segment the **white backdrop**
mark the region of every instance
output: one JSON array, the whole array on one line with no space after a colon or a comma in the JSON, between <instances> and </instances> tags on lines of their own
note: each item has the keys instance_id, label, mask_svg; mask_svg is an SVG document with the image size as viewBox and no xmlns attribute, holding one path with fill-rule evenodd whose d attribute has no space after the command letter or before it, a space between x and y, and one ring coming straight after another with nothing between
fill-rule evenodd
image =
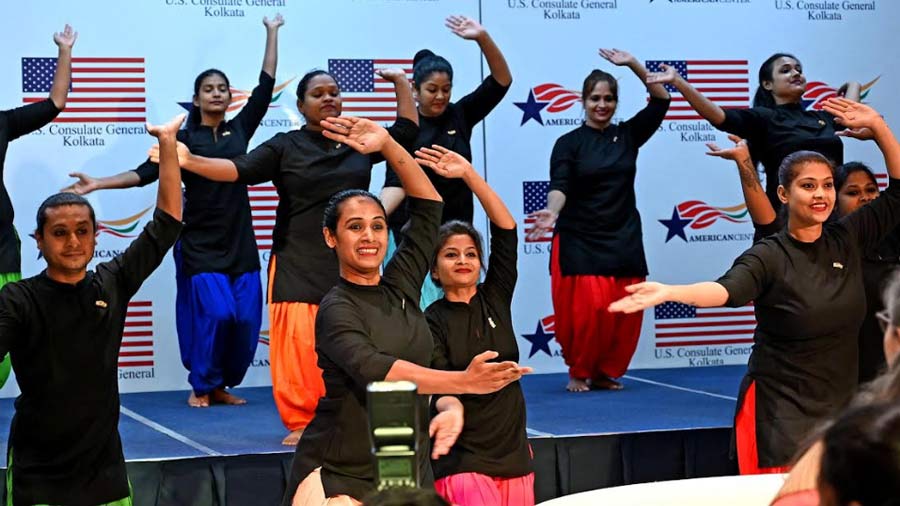
<instances>
[{"instance_id":1,"label":"white backdrop","mask_svg":"<svg viewBox=\"0 0 900 506\"><path fill-rule=\"evenodd\" d=\"M866 98L892 122L900 118L900 107L889 98L900 77L889 22L900 13L900 6L891 2L799 2L795 0L704 1L672 0L587 1L583 0L334 0L327 2L288 0L142 0L124 4L110 0L34 0L11 4L0 22L6 49L0 56L6 78L0 84L3 108L17 107L29 96L22 87L23 58L56 56L51 34L68 22L79 31L75 58L139 58L125 65L144 83L124 85L147 111L119 114L160 122L183 110L179 103L190 101L194 76L210 66L225 70L236 90L252 90L260 68L265 37L261 18L281 11L287 22L280 32L276 98L252 141L251 148L279 132L300 126L294 91L300 75L314 68L327 68L329 59L410 59L417 50L427 46L454 63L456 98L475 88L486 71L475 43L459 39L442 26L445 15L456 13L480 18L506 55L515 78L508 96L473 135L474 161L525 227L525 191L542 196L549 176L548 158L555 139L578 125L583 112L577 99L583 78L593 68L604 68L620 78L619 118L627 119L646 102L643 86L627 69L613 67L597 55L597 47L625 48L642 60L686 61L689 69L725 65L750 83L729 85L736 105L748 105L760 63L773 51L792 51L803 61L808 80L832 89L849 79L872 84ZM701 120L669 119L641 151L637 189L651 279L676 283L716 278L749 243L752 229L742 206L737 176L730 163L704 156L704 142L728 140ZM152 142L137 122L116 120L88 121L90 111L69 122L58 122L11 144L4 177L17 212L15 224L23 236L23 275L34 275L44 266L26 233L34 229L33 212L46 196L70 183L69 171L104 176L135 168ZM174 268L168 258L136 296L119 365L122 392L189 388L179 357L174 322ZM700 329L690 319L668 320L647 312L633 367L674 367L745 363L752 323L743 311L704 321L724 321L730 324ZM523 362L544 373L565 370L554 340L548 273L549 242L526 242L520 234L520 278L513 311ZM97 262L122 250L149 219L157 188L151 187L99 192L88 196L104 226L98 239ZM269 385L266 322L257 355L244 385ZM846 160L864 160L883 173L882 160L873 146L846 140ZM260 237L271 227L270 211L253 212ZM383 167L375 167L371 189L379 191L383 177ZM264 272L268 258L267 240L260 240ZM0 396L17 394L11 380ZM264 198L268 193L264 187L251 195ZM484 217L479 213L475 223L484 228ZM103 65L88 60L79 66Z\"/></svg>"}]
</instances>

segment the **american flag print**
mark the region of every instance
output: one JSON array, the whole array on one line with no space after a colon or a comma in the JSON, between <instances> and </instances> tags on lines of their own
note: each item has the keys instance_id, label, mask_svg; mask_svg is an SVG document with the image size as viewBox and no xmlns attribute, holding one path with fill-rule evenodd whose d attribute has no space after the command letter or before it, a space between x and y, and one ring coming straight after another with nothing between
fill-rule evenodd
<instances>
[{"instance_id":1,"label":"american flag print","mask_svg":"<svg viewBox=\"0 0 900 506\"><path fill-rule=\"evenodd\" d=\"M279 200L276 188L270 184L251 186L248 187L253 229L256 237L258 248L261 251L270 251L272 247L273 230L276 218L276 212Z\"/></svg>"},{"instance_id":2,"label":"american flag print","mask_svg":"<svg viewBox=\"0 0 900 506\"><path fill-rule=\"evenodd\" d=\"M412 80L412 59L328 59L328 65L329 73L333 75L341 89L342 107L343 114L365 118L373 121L386 122L391 122L396 119L397 107L394 84L376 75L374 70L390 68L400 68L404 70L408 80Z\"/></svg>"},{"instance_id":3,"label":"american flag print","mask_svg":"<svg viewBox=\"0 0 900 506\"><path fill-rule=\"evenodd\" d=\"M656 347L690 346L734 344L751 344L756 326L753 304L735 308L702 308L675 302L667 302L654 307L654 323Z\"/></svg>"},{"instance_id":4,"label":"american flag print","mask_svg":"<svg viewBox=\"0 0 900 506\"><path fill-rule=\"evenodd\" d=\"M543 102L549 102L546 111L550 113L556 113L561 112L570 108L581 100L581 97L577 91L567 89L558 84L552 83L543 83L532 88L536 101Z\"/></svg>"},{"instance_id":5,"label":"american flag print","mask_svg":"<svg viewBox=\"0 0 900 506\"><path fill-rule=\"evenodd\" d=\"M524 224L523 231L525 235L525 242L548 242L552 241L553 231L551 230L544 233L538 238L531 239L528 235L534 228L536 219L528 215L539 210L545 209L547 204L547 194L549 190L550 181L523 181L522 187L523 195L523 204Z\"/></svg>"},{"instance_id":6,"label":"american flag print","mask_svg":"<svg viewBox=\"0 0 900 506\"><path fill-rule=\"evenodd\" d=\"M728 207L713 207L702 201L696 200L681 202L677 207L679 216L685 218L693 220L689 226L693 229L700 229L709 227L717 221L721 219L733 223L742 223L747 222L748 209L745 204L740 204Z\"/></svg>"},{"instance_id":7,"label":"american flag print","mask_svg":"<svg viewBox=\"0 0 900 506\"><path fill-rule=\"evenodd\" d=\"M119 354L118 367L122 368L133 367L154 367L153 334L153 312L152 301L131 301L128 305L122 342Z\"/></svg>"},{"instance_id":8,"label":"american flag print","mask_svg":"<svg viewBox=\"0 0 900 506\"><path fill-rule=\"evenodd\" d=\"M707 98L724 109L745 109L749 107L750 95L748 60L652 60L645 63L649 72L662 72L661 63L674 67L679 74ZM699 120L703 119L689 104L673 85L666 84L665 86L673 98L664 120Z\"/></svg>"},{"instance_id":9,"label":"american flag print","mask_svg":"<svg viewBox=\"0 0 900 506\"><path fill-rule=\"evenodd\" d=\"M141 57L72 57L72 79L66 107L53 121L59 123L142 123L146 121L146 102L145 59ZM44 101L51 89L57 63L57 57L23 57L22 62L22 80L23 104Z\"/></svg>"}]
</instances>

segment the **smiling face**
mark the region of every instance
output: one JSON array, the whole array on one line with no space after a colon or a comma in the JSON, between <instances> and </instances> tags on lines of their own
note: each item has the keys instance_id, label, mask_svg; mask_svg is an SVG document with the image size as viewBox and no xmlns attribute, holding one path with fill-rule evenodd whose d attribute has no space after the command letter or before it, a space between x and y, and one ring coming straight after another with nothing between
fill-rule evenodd
<instances>
[{"instance_id":1,"label":"smiling face","mask_svg":"<svg viewBox=\"0 0 900 506\"><path fill-rule=\"evenodd\" d=\"M608 81L604 80L599 80L593 87L588 96L584 99L583 104L585 111L585 123L589 126L595 128L602 129L609 125L617 109L617 97L613 91Z\"/></svg>"},{"instance_id":2,"label":"smiling face","mask_svg":"<svg viewBox=\"0 0 900 506\"><path fill-rule=\"evenodd\" d=\"M308 83L302 100L298 100L298 109L305 118L308 125L317 128L320 121L326 118L340 116L342 111L342 101L339 86L332 76L325 74L320 74L311 78Z\"/></svg>"},{"instance_id":3,"label":"smiling face","mask_svg":"<svg viewBox=\"0 0 900 506\"><path fill-rule=\"evenodd\" d=\"M762 87L771 93L777 104L799 102L805 90L806 82L802 67L799 61L789 56L782 56L774 61L772 65L772 73L770 78L762 82Z\"/></svg>"},{"instance_id":4,"label":"smiling face","mask_svg":"<svg viewBox=\"0 0 900 506\"><path fill-rule=\"evenodd\" d=\"M355 276L370 276L378 273L387 249L388 233L386 218L382 207L370 198L362 196L354 196L339 203L337 221L334 231L324 227L325 243L337 253L342 276L351 280Z\"/></svg>"},{"instance_id":5,"label":"smiling face","mask_svg":"<svg viewBox=\"0 0 900 506\"><path fill-rule=\"evenodd\" d=\"M787 188L781 184L778 188L779 199L789 207L789 219L797 226L804 227L824 223L828 218L833 208L835 200L834 177L830 166L825 163L816 161L801 162L794 170L795 176Z\"/></svg>"},{"instance_id":6,"label":"smiling face","mask_svg":"<svg viewBox=\"0 0 900 506\"><path fill-rule=\"evenodd\" d=\"M432 271L432 277L438 280L441 286L446 290L476 286L479 280L481 267L480 253L472 237L468 234L455 234L448 237L444 242L438 252L434 267Z\"/></svg>"},{"instance_id":7,"label":"smiling face","mask_svg":"<svg viewBox=\"0 0 900 506\"><path fill-rule=\"evenodd\" d=\"M46 220L42 229L35 234L39 248L47 263L47 274L53 279L64 282L76 282L84 277L87 265L93 257L96 244L95 231L89 208L84 205L63 205L45 209Z\"/></svg>"}]
</instances>

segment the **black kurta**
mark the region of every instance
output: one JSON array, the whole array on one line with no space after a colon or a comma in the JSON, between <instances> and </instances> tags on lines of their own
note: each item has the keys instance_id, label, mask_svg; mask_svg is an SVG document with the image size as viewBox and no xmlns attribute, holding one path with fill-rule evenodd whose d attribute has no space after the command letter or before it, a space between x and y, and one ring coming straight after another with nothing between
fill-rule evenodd
<instances>
[{"instance_id":1,"label":"black kurta","mask_svg":"<svg viewBox=\"0 0 900 506\"><path fill-rule=\"evenodd\" d=\"M435 342L435 368L459 371L464 371L475 356L488 350L499 352L498 361L519 361L519 354L511 316L511 304L517 277L516 263L517 231L499 228L492 223L489 267L484 282L478 286L476 293L468 303L452 302L444 298L435 302L425 311ZM436 479L459 473L473 472L495 477L518 477L532 472L531 461L526 431L526 417L525 402L519 382L513 382L497 392L483 395L460 395L465 414L464 428L450 452L432 463Z\"/></svg>"},{"instance_id":2,"label":"black kurta","mask_svg":"<svg viewBox=\"0 0 900 506\"><path fill-rule=\"evenodd\" d=\"M285 302L301 302L318 305L322 298L339 280L338 265L335 255L326 245L322 233L322 220L325 208L331 196L340 191L351 189L368 189L372 165L383 160L380 154L363 155L346 145L327 139L320 133L304 129L278 134L245 155L233 159L238 171L238 183L253 185L272 180L280 199L276 211L272 252L277 259L270 303ZM393 138L406 147L411 143L418 131L415 123L400 117L389 130Z\"/></svg>"},{"instance_id":3,"label":"black kurta","mask_svg":"<svg viewBox=\"0 0 900 506\"><path fill-rule=\"evenodd\" d=\"M237 274L260 270L260 265L246 184L216 182L182 169L182 178L185 188L184 227L181 239L182 267L187 275L209 272ZM213 158L233 158L246 153L251 138L268 109L274 86L274 78L261 71L258 83L244 107L232 120L220 123L216 129L201 125L194 125L178 131L177 140L186 144L193 154ZM140 187L149 184L159 179L159 165L148 160L134 171L140 178Z\"/></svg>"},{"instance_id":4,"label":"black kurta","mask_svg":"<svg viewBox=\"0 0 900 506\"><path fill-rule=\"evenodd\" d=\"M51 99L10 110L0 112L0 273L18 273L21 269L20 243L13 225L14 221L14 211L4 180L5 159L9 142L38 129L42 127L54 119L60 112Z\"/></svg>"},{"instance_id":5,"label":"black kurta","mask_svg":"<svg viewBox=\"0 0 900 506\"><path fill-rule=\"evenodd\" d=\"M865 317L859 332L859 379L860 383L871 381L884 369L886 363L883 346L883 334L875 314L884 309L883 291L892 274L900 265L900 229L894 229L877 247L864 253L862 263L863 275L867 306Z\"/></svg>"},{"instance_id":6,"label":"black kurta","mask_svg":"<svg viewBox=\"0 0 900 506\"><path fill-rule=\"evenodd\" d=\"M835 122L835 117L824 111L806 111L800 103L775 106L775 108L757 107L746 109L726 109L724 122L716 128L737 135L747 140L753 153L763 165L766 176L766 192L773 207L777 212L782 206L777 196L778 178L778 169L783 159L791 153L802 150L808 150L820 153L837 165L843 164L843 145L840 138L834 133L844 128Z\"/></svg>"},{"instance_id":7,"label":"black kurta","mask_svg":"<svg viewBox=\"0 0 900 506\"><path fill-rule=\"evenodd\" d=\"M181 223L157 208L153 219L122 255L101 264L75 285L56 282L43 273L21 281L5 285L0 294L0 356L9 352L21 392L16 400L9 440L13 458L13 500L15 504L46 504L95 505L127 497L130 493L119 433L118 357L129 300L162 260L181 230Z\"/></svg>"},{"instance_id":8,"label":"black kurta","mask_svg":"<svg viewBox=\"0 0 900 506\"><path fill-rule=\"evenodd\" d=\"M319 401L314 418L306 428L296 450L290 478L283 504L289 506L300 482L315 468L321 466L321 476L326 496L345 494L361 499L376 487L376 462L372 453L366 406L366 388L369 382L384 380L393 363L399 359L427 367L432 363L433 342L426 320L419 307L421 281L429 269L442 207L440 202L410 198L410 221L405 229L403 238L377 286L356 285L343 279L323 297L316 319L316 348L319 366L322 370L326 393ZM418 454L423 487L433 482L429 458L428 413L420 417Z\"/></svg>"},{"instance_id":9,"label":"black kurta","mask_svg":"<svg viewBox=\"0 0 900 506\"><path fill-rule=\"evenodd\" d=\"M642 229L634 191L638 150L659 128L668 109L670 100L651 97L646 107L630 119L622 123L609 125L605 130L597 130L585 125L565 134L557 140L552 152L550 164L550 190L558 190L566 195L566 201L557 221L555 232L559 237L560 266L563 275L646 276L648 272L642 241Z\"/></svg>"},{"instance_id":10,"label":"black kurta","mask_svg":"<svg viewBox=\"0 0 900 506\"><path fill-rule=\"evenodd\" d=\"M488 115L502 100L509 88L498 83L490 74L477 88L457 102L449 104L444 112L436 117L430 117L419 114L419 123L420 131L411 151L436 144L458 153L471 162L472 161L471 138L474 127ZM442 223L452 220L473 221L473 193L461 179L451 179L442 177L427 169L426 173L445 203L442 219ZM407 220L406 205L404 200L389 218L390 227L396 235ZM384 187L401 187L400 179L388 164L386 171Z\"/></svg>"},{"instance_id":11,"label":"black kurta","mask_svg":"<svg viewBox=\"0 0 900 506\"><path fill-rule=\"evenodd\" d=\"M833 223L826 224L819 239L811 243L800 242L783 230L756 243L736 260L732 268L717 281L729 292L727 307L741 307L753 299L757 323L747 374L741 386L741 399L752 381L756 381L756 432L760 467L774 467L787 465L803 439L820 419L833 414L849 400L857 385L857 339L866 308L862 264L863 252L875 246L900 223L900 181L891 180L891 186L874 202Z\"/></svg>"}]
</instances>

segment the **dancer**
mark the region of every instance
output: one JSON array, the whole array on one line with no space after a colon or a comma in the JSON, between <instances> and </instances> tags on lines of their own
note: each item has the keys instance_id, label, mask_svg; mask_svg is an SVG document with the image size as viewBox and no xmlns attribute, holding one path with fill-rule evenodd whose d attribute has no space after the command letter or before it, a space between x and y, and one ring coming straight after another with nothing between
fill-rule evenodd
<instances>
[{"instance_id":1,"label":"dancer","mask_svg":"<svg viewBox=\"0 0 900 506\"><path fill-rule=\"evenodd\" d=\"M533 213L537 220L529 234L534 238L554 230L550 264L556 335L569 370L568 391L583 392L593 389L619 390L622 384L614 380L624 374L635 351L641 327L642 313L624 315L607 312L608 304L624 295L626 286L645 280L648 271L643 246L640 216L636 206L634 184L639 149L658 129L669 106L669 93L659 84L648 85L649 100L645 108L624 123L612 123L618 104L618 83L612 75L600 70L594 70L585 78L582 94L585 116L585 124L557 139L551 157L551 177L547 208ZM613 64L628 67L644 83L647 72L643 65L629 53L615 49L600 49L600 55Z\"/></svg>"},{"instance_id":2,"label":"dancer","mask_svg":"<svg viewBox=\"0 0 900 506\"><path fill-rule=\"evenodd\" d=\"M53 39L58 48L56 68L52 82L49 86L49 99L10 110L0 112L0 289L7 283L21 279L21 262L19 237L14 227L14 210L4 180L4 173L6 153L10 142L41 128L53 120L66 105L71 77L71 59L72 49L78 35L69 25L65 25L63 31L54 33ZM0 388L4 385L10 373L10 358L4 354L0 367Z\"/></svg>"},{"instance_id":3,"label":"dancer","mask_svg":"<svg viewBox=\"0 0 900 506\"><path fill-rule=\"evenodd\" d=\"M788 213L786 227L780 232L757 243L735 260L734 266L717 281L673 286L649 281L628 287L629 295L609 306L612 311L634 312L669 300L704 307L720 306L739 307L754 300L757 325L748 371L741 386L735 425L738 463L742 474L783 471L800 443L818 419L831 415L848 401L856 386L857 336L865 311L861 258L865 250L876 245L900 223L900 172L900 146L879 114L870 107L844 99L830 99L824 107L849 128L870 128L885 160L892 183L879 199L826 226L835 200L832 163L819 153L803 151L788 156L780 167L778 194Z\"/></svg>"},{"instance_id":4,"label":"dancer","mask_svg":"<svg viewBox=\"0 0 900 506\"><path fill-rule=\"evenodd\" d=\"M100 263L93 272L85 270L94 254L96 222L92 206L82 197L64 192L47 198L38 210L35 238L48 267L36 276L6 285L0 292L0 352L10 352L21 391L10 428L6 493L10 504L106 504L124 506L132 504L120 437L118 432L119 406L117 361L128 303L148 276L157 268L181 230L181 185L176 148L176 133L184 118L182 114L166 125L146 127L161 143L160 181L153 220L124 252L109 262Z\"/></svg>"},{"instance_id":5,"label":"dancer","mask_svg":"<svg viewBox=\"0 0 900 506\"><path fill-rule=\"evenodd\" d=\"M884 307L882 302L881 291L889 273L900 264L900 229L895 229L875 247L867 249L863 254L862 267L866 299L866 314L859 332L858 378L860 383L868 382L875 378L884 367L885 363L881 345L883 333L879 327L876 316ZM762 189L754 166L750 159L749 149L745 141L733 135L728 136L736 145L728 149L722 149L713 143L706 144L711 150L706 154L736 161L748 210L759 238L776 233L783 227L783 219L777 216ZM849 162L836 168L834 181L837 198L831 219L837 219L849 214L878 197L880 193L875 176L867 166L859 162ZM869 133L864 131L842 130L837 134L858 138L868 138Z\"/></svg>"},{"instance_id":6,"label":"dancer","mask_svg":"<svg viewBox=\"0 0 900 506\"><path fill-rule=\"evenodd\" d=\"M664 83L673 85L697 112L718 129L739 136L749 142L752 161L762 163L766 177L766 193L776 212L782 206L777 194L779 165L786 156L801 149L819 152L836 165L843 164L843 143L834 134L843 128L827 110L817 111L806 111L802 103L806 81L800 61L789 53L776 53L767 58L760 67L758 74L758 86L751 109L724 109L704 96L671 66L662 63L663 72L651 73L647 76L647 83ZM840 90L845 98L855 101L860 99L860 85L856 82L847 82Z\"/></svg>"},{"instance_id":7,"label":"dancer","mask_svg":"<svg viewBox=\"0 0 900 506\"><path fill-rule=\"evenodd\" d=\"M459 153L468 161L472 161L471 137L474 129L500 102L506 94L512 82L510 70L502 53L485 28L473 19L462 16L451 16L446 19L446 26L459 37L477 42L487 62L490 73L477 88L456 102L450 102L453 85L453 69L449 61L427 49L420 50L414 57L413 74L415 97L418 102L418 113L420 132L414 144L415 149L437 144ZM429 178L445 202L441 223L452 220L473 221L473 192L459 180L441 178L429 173ZM389 223L394 240L392 246L399 242L400 230L407 220L405 193L395 172L388 164L381 197L389 217ZM441 297L441 291L427 279L423 286L422 308Z\"/></svg>"},{"instance_id":8,"label":"dancer","mask_svg":"<svg viewBox=\"0 0 900 506\"><path fill-rule=\"evenodd\" d=\"M323 299L316 321L316 345L326 387L314 418L303 435L296 452L284 505L318 505L333 497L336 504L353 504L375 488L376 464L371 448L364 395L368 382L406 380L416 383L420 394L486 393L496 391L530 371L513 362L486 363L499 355L493 350L475 356L465 371L440 371L426 368L432 362L434 344L425 318L419 307L420 285L427 273L442 209L441 198L410 154L374 122L357 118L330 118L322 122L325 137L366 153L380 150L399 176L409 199L410 220L396 254L380 275L388 237L385 211L375 196L363 190L342 191L333 196L324 212L323 227L324 240L337 256L341 278ZM428 458L446 454L462 428L462 406L456 397L446 395L435 399L437 413L429 428L423 415L417 444L422 486L431 487L432 475ZM436 441L429 452L429 431Z\"/></svg>"},{"instance_id":9,"label":"dancer","mask_svg":"<svg viewBox=\"0 0 900 506\"><path fill-rule=\"evenodd\" d=\"M337 81L325 71L317 70L303 75L297 87L298 109L307 121L302 129L279 134L257 147L248 154L231 160L198 156L182 145L179 156L184 169L214 181L256 184L272 181L280 197L274 226L272 253L269 264L268 294L270 334L270 363L275 401L284 424L290 432L282 442L287 445L296 445L302 431L314 414L317 401L325 393L321 371L316 363L314 323L320 300L339 278L334 256L321 237L321 216L331 195L345 189L368 189L372 165L383 160L378 154L361 154L343 143L333 141L323 136L320 120L341 114L341 94ZM404 145L410 145L417 132L412 94L404 73L398 70L382 70L379 75L394 82L398 103L398 120L390 130Z\"/></svg>"},{"instance_id":10,"label":"dancer","mask_svg":"<svg viewBox=\"0 0 900 506\"><path fill-rule=\"evenodd\" d=\"M436 145L416 151L416 161L443 177L462 180L478 197L491 223L491 245L488 271L484 282L479 284L483 261L482 237L470 222L450 221L440 227L430 275L444 292L444 297L431 305L425 312L435 341L435 368L463 371L475 356L488 350L497 350L500 360L519 361L519 352L512 324L511 305L517 278L516 261L517 236L515 220L499 197L463 156ZM460 397L466 414L464 428L448 454L432 462L438 492L449 502L460 506L488 504L510 506L534 506L534 477L526 431L525 403L520 384L515 382L492 394Z\"/></svg>"},{"instance_id":11,"label":"dancer","mask_svg":"<svg viewBox=\"0 0 900 506\"><path fill-rule=\"evenodd\" d=\"M191 407L207 407L212 403L239 405L247 401L226 391L226 387L234 387L241 383L255 354L262 320L262 290L258 250L253 228L248 192L245 184L214 181L186 171L183 177L185 189L184 231L174 250L176 262L176 325L182 362L188 373L188 381L193 389L187 401ZM246 153L249 142L267 111L272 97L277 65L277 34L284 21L278 13L273 19L263 18L266 34L266 47L258 83L244 107L232 120L224 119L232 98L229 78L219 69L208 69L197 76L194 82L193 104L185 128L178 132L178 141L187 145L192 152L208 157L229 158ZM155 182L159 176L159 165L148 160L135 170L97 179L79 172L70 174L80 180L63 190L83 195L99 189L140 187Z\"/></svg>"}]
</instances>

